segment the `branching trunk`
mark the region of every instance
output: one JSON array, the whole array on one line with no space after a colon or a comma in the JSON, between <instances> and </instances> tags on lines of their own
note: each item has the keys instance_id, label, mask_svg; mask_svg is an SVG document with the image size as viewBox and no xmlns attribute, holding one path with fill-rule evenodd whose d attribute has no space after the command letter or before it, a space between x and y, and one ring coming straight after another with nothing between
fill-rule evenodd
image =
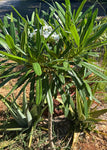
<instances>
[{"instance_id":1,"label":"branching trunk","mask_svg":"<svg viewBox=\"0 0 107 150\"><path fill-rule=\"evenodd\" d=\"M51 150L55 150L55 149L52 136L52 120L53 116L49 111L48 114L48 130L49 142L50 148Z\"/></svg>"}]
</instances>

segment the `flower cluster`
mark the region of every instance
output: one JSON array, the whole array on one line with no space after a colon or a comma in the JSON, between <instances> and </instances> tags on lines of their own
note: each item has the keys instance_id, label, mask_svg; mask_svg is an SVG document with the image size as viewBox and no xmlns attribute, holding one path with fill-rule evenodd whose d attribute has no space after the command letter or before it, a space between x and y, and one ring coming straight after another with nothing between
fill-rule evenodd
<instances>
[{"instance_id":1,"label":"flower cluster","mask_svg":"<svg viewBox=\"0 0 107 150\"><path fill-rule=\"evenodd\" d=\"M40 32L45 38L49 38L48 37L52 32L52 27L48 25L45 24L45 27L44 25L40 31ZM60 38L58 34L55 32L51 35L51 38L56 41L59 41L59 37Z\"/></svg>"},{"instance_id":2,"label":"flower cluster","mask_svg":"<svg viewBox=\"0 0 107 150\"><path fill-rule=\"evenodd\" d=\"M40 35L44 36L45 39L47 39L52 32L53 31L52 27L46 24L45 25L41 27L40 31ZM50 36L48 43L47 41L47 44L48 46L51 51L53 43L55 43L59 41L60 37L60 35L55 32ZM36 28L32 33L30 31L29 36L30 38L34 38L36 36L37 30Z\"/></svg>"},{"instance_id":3,"label":"flower cluster","mask_svg":"<svg viewBox=\"0 0 107 150\"><path fill-rule=\"evenodd\" d=\"M40 34L44 36L44 38L48 38L48 37L52 32L52 27L46 24L42 27L41 26L40 33ZM50 36L52 37L49 37L55 41L59 41L59 37L60 38L58 34L55 32ZM36 29L31 33L30 31L29 36L31 38L36 35L37 29Z\"/></svg>"}]
</instances>

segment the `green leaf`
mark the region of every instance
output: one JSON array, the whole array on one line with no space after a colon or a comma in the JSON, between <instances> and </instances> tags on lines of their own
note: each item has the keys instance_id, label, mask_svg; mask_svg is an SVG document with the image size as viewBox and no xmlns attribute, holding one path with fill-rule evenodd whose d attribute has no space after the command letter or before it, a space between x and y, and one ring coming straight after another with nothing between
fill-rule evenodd
<instances>
[{"instance_id":1,"label":"green leaf","mask_svg":"<svg viewBox=\"0 0 107 150\"><path fill-rule=\"evenodd\" d=\"M17 50L22 53L22 54L27 55L24 51L17 46L15 45L16 50Z\"/></svg>"},{"instance_id":2,"label":"green leaf","mask_svg":"<svg viewBox=\"0 0 107 150\"><path fill-rule=\"evenodd\" d=\"M25 18L23 17L22 16L14 7L14 6L11 5L11 6L13 9L24 22L25 24L27 22Z\"/></svg>"},{"instance_id":3,"label":"green leaf","mask_svg":"<svg viewBox=\"0 0 107 150\"><path fill-rule=\"evenodd\" d=\"M76 90L76 107L78 114L79 120L82 121L86 120L86 118L82 110L81 103L81 97L77 89ZM84 107L85 107L85 106L84 105Z\"/></svg>"},{"instance_id":4,"label":"green leaf","mask_svg":"<svg viewBox=\"0 0 107 150\"><path fill-rule=\"evenodd\" d=\"M98 13L98 9L97 9L93 12L94 13L90 15L92 15L91 19L91 23L90 23L88 28L87 26L87 30L86 33L84 37L84 42L86 37L87 40L89 36L93 29L93 28L95 21L96 18Z\"/></svg>"},{"instance_id":5,"label":"green leaf","mask_svg":"<svg viewBox=\"0 0 107 150\"><path fill-rule=\"evenodd\" d=\"M71 107L69 108L72 108L72 111L75 111L75 104L71 96L70 97L70 101Z\"/></svg>"},{"instance_id":6,"label":"green leaf","mask_svg":"<svg viewBox=\"0 0 107 150\"><path fill-rule=\"evenodd\" d=\"M103 121L107 121L105 120L100 119L96 118L98 119L90 117L86 119L86 122L93 122L97 123L101 121L102 122Z\"/></svg>"},{"instance_id":7,"label":"green leaf","mask_svg":"<svg viewBox=\"0 0 107 150\"><path fill-rule=\"evenodd\" d=\"M93 98L92 92L90 87L88 83L84 80L85 85L87 90L88 91L90 100L94 99Z\"/></svg>"},{"instance_id":8,"label":"green leaf","mask_svg":"<svg viewBox=\"0 0 107 150\"><path fill-rule=\"evenodd\" d=\"M23 95L23 112L25 115L27 108L27 103L26 94L26 90L24 88Z\"/></svg>"},{"instance_id":9,"label":"green leaf","mask_svg":"<svg viewBox=\"0 0 107 150\"><path fill-rule=\"evenodd\" d=\"M64 23L65 25L65 19L63 15L60 10L57 10L58 16L55 14L54 14L57 20L62 27Z\"/></svg>"},{"instance_id":10,"label":"green leaf","mask_svg":"<svg viewBox=\"0 0 107 150\"><path fill-rule=\"evenodd\" d=\"M86 45L90 45L89 44L97 39L98 39L98 37L102 35L102 33L106 30L107 26L107 23L106 23L102 25L100 29L95 32L88 40L86 44Z\"/></svg>"},{"instance_id":11,"label":"green leaf","mask_svg":"<svg viewBox=\"0 0 107 150\"><path fill-rule=\"evenodd\" d=\"M33 65L33 69L34 69L36 75L41 76L42 75L42 71L40 66L38 62L31 64Z\"/></svg>"},{"instance_id":12,"label":"green leaf","mask_svg":"<svg viewBox=\"0 0 107 150\"><path fill-rule=\"evenodd\" d=\"M7 98L13 91L19 87L29 78L30 78L29 75L31 71L32 70L28 70L26 74L22 75L18 80L17 82L6 96L5 98ZM24 89L26 85L27 84L29 83L29 79L28 82L24 85ZM20 90L19 94L21 92ZM22 88L23 88L23 87L22 86ZM22 91L23 91L23 90L22 89Z\"/></svg>"},{"instance_id":13,"label":"green leaf","mask_svg":"<svg viewBox=\"0 0 107 150\"><path fill-rule=\"evenodd\" d=\"M14 42L13 38L9 35L6 35L5 38L8 45L11 51L14 55L16 55L16 51Z\"/></svg>"},{"instance_id":14,"label":"green leaf","mask_svg":"<svg viewBox=\"0 0 107 150\"><path fill-rule=\"evenodd\" d=\"M76 22L79 16L79 15L83 8L87 0L83 0L76 13L75 18L75 22Z\"/></svg>"},{"instance_id":15,"label":"green leaf","mask_svg":"<svg viewBox=\"0 0 107 150\"><path fill-rule=\"evenodd\" d=\"M27 86L31 82L31 78L29 77L30 79L28 79L28 80L26 78L22 81L23 82L18 85L19 88L25 82L25 84L21 88L18 94L17 93L16 100L18 99L18 98L25 89ZM26 80L27 80L27 81Z\"/></svg>"},{"instance_id":16,"label":"green leaf","mask_svg":"<svg viewBox=\"0 0 107 150\"><path fill-rule=\"evenodd\" d=\"M93 29L93 28L95 21L98 11L98 9L96 9L92 15L92 11L90 12L87 18L87 22L83 30L83 32L81 36L81 40L83 45L85 45L85 44L87 41Z\"/></svg>"},{"instance_id":17,"label":"green leaf","mask_svg":"<svg viewBox=\"0 0 107 150\"><path fill-rule=\"evenodd\" d=\"M64 17L65 15L65 11L64 10L59 3L55 2L55 3L57 6L57 7L59 10L63 15Z\"/></svg>"},{"instance_id":18,"label":"green leaf","mask_svg":"<svg viewBox=\"0 0 107 150\"><path fill-rule=\"evenodd\" d=\"M44 20L39 17L38 13L36 13L36 16L39 22L42 26L46 24L45 23Z\"/></svg>"},{"instance_id":19,"label":"green leaf","mask_svg":"<svg viewBox=\"0 0 107 150\"><path fill-rule=\"evenodd\" d=\"M0 37L0 43L4 48L5 49L8 51L9 51L9 48L7 43L4 39Z\"/></svg>"},{"instance_id":20,"label":"green leaf","mask_svg":"<svg viewBox=\"0 0 107 150\"><path fill-rule=\"evenodd\" d=\"M82 103L81 101L81 106L82 105L84 110L84 114L87 119L88 115L88 110L89 110L87 101L86 97L87 95L87 91L84 86L83 86L82 90L81 88L78 90L81 97L81 100L84 102Z\"/></svg>"},{"instance_id":21,"label":"green leaf","mask_svg":"<svg viewBox=\"0 0 107 150\"><path fill-rule=\"evenodd\" d=\"M63 92L62 91L60 92L62 100L64 104L66 101L67 100L66 94L64 93L64 91ZM62 92L62 93L61 92Z\"/></svg>"},{"instance_id":22,"label":"green leaf","mask_svg":"<svg viewBox=\"0 0 107 150\"><path fill-rule=\"evenodd\" d=\"M7 16L4 16L3 21L4 21L3 24L4 22L4 27L7 28L9 28L9 24L8 21Z\"/></svg>"},{"instance_id":23,"label":"green leaf","mask_svg":"<svg viewBox=\"0 0 107 150\"><path fill-rule=\"evenodd\" d=\"M5 79L12 76L16 76L16 77L22 73L22 71L12 72L11 74L11 71L17 66L13 66L10 68L6 67L9 69L5 71L1 74L0 79L5 78Z\"/></svg>"},{"instance_id":24,"label":"green leaf","mask_svg":"<svg viewBox=\"0 0 107 150\"><path fill-rule=\"evenodd\" d=\"M36 103L38 106L41 102L42 98L42 79L40 78L36 80Z\"/></svg>"},{"instance_id":25,"label":"green leaf","mask_svg":"<svg viewBox=\"0 0 107 150\"><path fill-rule=\"evenodd\" d=\"M28 124L28 127L30 127L32 123L32 116L28 108L27 107L26 116Z\"/></svg>"},{"instance_id":26,"label":"green leaf","mask_svg":"<svg viewBox=\"0 0 107 150\"><path fill-rule=\"evenodd\" d=\"M73 69L70 71L67 72L72 76L73 81L74 79L75 85L78 87L76 88L80 88L83 84L82 79L81 81L81 77L80 79L77 72L76 73Z\"/></svg>"},{"instance_id":27,"label":"green leaf","mask_svg":"<svg viewBox=\"0 0 107 150\"><path fill-rule=\"evenodd\" d=\"M22 32L21 39L21 49L25 51L26 53L27 46L27 42L29 41L27 41L28 27L28 23L26 22L24 26L24 31Z\"/></svg>"},{"instance_id":28,"label":"green leaf","mask_svg":"<svg viewBox=\"0 0 107 150\"><path fill-rule=\"evenodd\" d=\"M39 107L35 104L34 103L31 109L31 111L32 117L37 119L39 113L38 108Z\"/></svg>"},{"instance_id":29,"label":"green leaf","mask_svg":"<svg viewBox=\"0 0 107 150\"><path fill-rule=\"evenodd\" d=\"M36 52L37 54L36 53L37 57L40 53L41 43L41 39L40 30L38 26L38 29L36 33L36 44L37 50Z\"/></svg>"},{"instance_id":30,"label":"green leaf","mask_svg":"<svg viewBox=\"0 0 107 150\"><path fill-rule=\"evenodd\" d=\"M65 79L64 75L60 74L58 76L60 80L64 85L65 83Z\"/></svg>"},{"instance_id":31,"label":"green leaf","mask_svg":"<svg viewBox=\"0 0 107 150\"><path fill-rule=\"evenodd\" d=\"M82 65L87 68L95 74L105 80L107 80L107 76L102 73L100 68L92 64L90 64L86 62L80 62L81 64Z\"/></svg>"},{"instance_id":32,"label":"green leaf","mask_svg":"<svg viewBox=\"0 0 107 150\"><path fill-rule=\"evenodd\" d=\"M16 44L15 31L15 25L13 21L14 20L12 11L11 13L11 17L10 28L10 32L11 36L13 39Z\"/></svg>"},{"instance_id":33,"label":"green leaf","mask_svg":"<svg viewBox=\"0 0 107 150\"><path fill-rule=\"evenodd\" d=\"M47 51L50 55L56 59L58 58L58 56L55 52L51 50L47 50Z\"/></svg>"},{"instance_id":34,"label":"green leaf","mask_svg":"<svg viewBox=\"0 0 107 150\"><path fill-rule=\"evenodd\" d=\"M83 20L85 16L86 17L90 12L91 11L92 11L95 6L95 4L94 4L88 8L78 19L79 22L82 18ZM78 23L78 22L77 21L77 23Z\"/></svg>"},{"instance_id":35,"label":"green leaf","mask_svg":"<svg viewBox=\"0 0 107 150\"><path fill-rule=\"evenodd\" d=\"M50 88L47 93L46 99L47 99L49 110L52 115L53 112L53 100Z\"/></svg>"},{"instance_id":36,"label":"green leaf","mask_svg":"<svg viewBox=\"0 0 107 150\"><path fill-rule=\"evenodd\" d=\"M8 34L8 32L6 28L5 28L3 23L1 19L0 20L0 28L2 31L4 35Z\"/></svg>"},{"instance_id":37,"label":"green leaf","mask_svg":"<svg viewBox=\"0 0 107 150\"><path fill-rule=\"evenodd\" d=\"M31 25L33 26L34 25L35 13L36 12L33 12L31 18Z\"/></svg>"},{"instance_id":38,"label":"green leaf","mask_svg":"<svg viewBox=\"0 0 107 150\"><path fill-rule=\"evenodd\" d=\"M73 21L70 26L70 30L71 34L73 37L77 46L79 47L80 45L80 38L76 27L73 23Z\"/></svg>"},{"instance_id":39,"label":"green leaf","mask_svg":"<svg viewBox=\"0 0 107 150\"><path fill-rule=\"evenodd\" d=\"M2 54L6 56L11 60L18 62L23 62L21 61L28 62L28 60L24 58L10 54L6 52L0 51L0 54Z\"/></svg>"},{"instance_id":40,"label":"green leaf","mask_svg":"<svg viewBox=\"0 0 107 150\"><path fill-rule=\"evenodd\" d=\"M36 79L35 81L35 75L34 75L31 80L30 89L30 95L29 93L30 98L29 105L31 106L33 102L34 104L35 100L35 83Z\"/></svg>"},{"instance_id":41,"label":"green leaf","mask_svg":"<svg viewBox=\"0 0 107 150\"><path fill-rule=\"evenodd\" d=\"M97 110L90 113L90 116L93 118L97 118L101 115L102 115L107 112L107 109L100 109L102 110Z\"/></svg>"},{"instance_id":42,"label":"green leaf","mask_svg":"<svg viewBox=\"0 0 107 150\"><path fill-rule=\"evenodd\" d=\"M107 45L107 41L99 41L101 42L92 43L86 47L85 46L85 51L90 51L90 49L94 49L100 47ZM87 44L88 44L88 43L87 42Z\"/></svg>"},{"instance_id":43,"label":"green leaf","mask_svg":"<svg viewBox=\"0 0 107 150\"><path fill-rule=\"evenodd\" d=\"M23 31L21 35L21 48L24 52L26 46L25 41L25 31Z\"/></svg>"},{"instance_id":44,"label":"green leaf","mask_svg":"<svg viewBox=\"0 0 107 150\"><path fill-rule=\"evenodd\" d=\"M16 77L16 78L18 77L13 75L8 77L4 80L4 81L0 83L0 87L2 87L12 79Z\"/></svg>"},{"instance_id":45,"label":"green leaf","mask_svg":"<svg viewBox=\"0 0 107 150\"><path fill-rule=\"evenodd\" d=\"M70 0L65 0L66 9L65 18L65 22L66 30L68 30L71 24L71 18L74 23L74 19L72 14L71 7Z\"/></svg>"},{"instance_id":46,"label":"green leaf","mask_svg":"<svg viewBox=\"0 0 107 150\"><path fill-rule=\"evenodd\" d=\"M64 113L65 117L67 117L69 112L69 106L67 102L64 107Z\"/></svg>"},{"instance_id":47,"label":"green leaf","mask_svg":"<svg viewBox=\"0 0 107 150\"><path fill-rule=\"evenodd\" d=\"M14 118L18 124L22 127L27 127L28 125L28 123L25 115L23 114L18 106L18 104L17 106L15 102L13 103L9 101L1 95L0 94L0 98L2 101L7 107Z\"/></svg>"},{"instance_id":48,"label":"green leaf","mask_svg":"<svg viewBox=\"0 0 107 150\"><path fill-rule=\"evenodd\" d=\"M61 70L66 71L65 68L65 67L58 66L56 65L51 66L57 70ZM67 69L67 68L66 67L66 69Z\"/></svg>"},{"instance_id":49,"label":"green leaf","mask_svg":"<svg viewBox=\"0 0 107 150\"><path fill-rule=\"evenodd\" d=\"M70 68L69 62L65 61L64 60L63 65L66 69Z\"/></svg>"}]
</instances>

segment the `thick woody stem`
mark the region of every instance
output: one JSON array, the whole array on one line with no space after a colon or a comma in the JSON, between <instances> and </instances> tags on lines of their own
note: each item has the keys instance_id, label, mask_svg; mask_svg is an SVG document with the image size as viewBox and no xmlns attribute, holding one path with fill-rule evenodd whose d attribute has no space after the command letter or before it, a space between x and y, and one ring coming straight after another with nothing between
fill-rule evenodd
<instances>
[{"instance_id":1,"label":"thick woody stem","mask_svg":"<svg viewBox=\"0 0 107 150\"><path fill-rule=\"evenodd\" d=\"M55 149L52 136L52 123L53 113L52 115L49 111L48 113L48 128L49 142L50 148L51 150L55 150Z\"/></svg>"}]
</instances>

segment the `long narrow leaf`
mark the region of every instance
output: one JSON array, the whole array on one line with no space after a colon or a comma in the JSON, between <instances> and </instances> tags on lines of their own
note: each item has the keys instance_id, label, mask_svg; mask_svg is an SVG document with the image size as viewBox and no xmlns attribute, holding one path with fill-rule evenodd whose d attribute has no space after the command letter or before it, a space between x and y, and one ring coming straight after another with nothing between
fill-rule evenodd
<instances>
[{"instance_id":1,"label":"long narrow leaf","mask_svg":"<svg viewBox=\"0 0 107 150\"><path fill-rule=\"evenodd\" d=\"M78 115L80 121L84 121L86 118L83 112L81 105L81 96L79 94L78 90L76 88L76 104ZM85 107L85 106L84 105L84 107Z\"/></svg>"},{"instance_id":2,"label":"long narrow leaf","mask_svg":"<svg viewBox=\"0 0 107 150\"><path fill-rule=\"evenodd\" d=\"M1 44L3 48L9 52L9 50L10 52L9 47L7 43L4 39L0 37L0 46Z\"/></svg>"},{"instance_id":3,"label":"long narrow leaf","mask_svg":"<svg viewBox=\"0 0 107 150\"><path fill-rule=\"evenodd\" d=\"M101 114L102 115L107 112L107 109L103 109L101 110L97 110L90 113L90 116L94 118L98 118Z\"/></svg>"},{"instance_id":4,"label":"long narrow leaf","mask_svg":"<svg viewBox=\"0 0 107 150\"><path fill-rule=\"evenodd\" d=\"M37 81L36 79L36 103L38 106L41 102L42 98L42 79L40 77Z\"/></svg>"},{"instance_id":5,"label":"long narrow leaf","mask_svg":"<svg viewBox=\"0 0 107 150\"><path fill-rule=\"evenodd\" d=\"M6 96L5 98L7 98L13 91L19 87L29 78L29 74L31 71L32 70L28 70L28 72L21 77L10 91Z\"/></svg>"},{"instance_id":6,"label":"long narrow leaf","mask_svg":"<svg viewBox=\"0 0 107 150\"><path fill-rule=\"evenodd\" d=\"M100 68L92 64L87 63L85 62L81 62L82 65L87 68L95 74L105 80L107 80L107 76L103 74L100 70Z\"/></svg>"},{"instance_id":7,"label":"long narrow leaf","mask_svg":"<svg viewBox=\"0 0 107 150\"><path fill-rule=\"evenodd\" d=\"M50 88L47 93L47 98L46 96L47 99L49 110L52 115L53 111L53 100Z\"/></svg>"},{"instance_id":8,"label":"long narrow leaf","mask_svg":"<svg viewBox=\"0 0 107 150\"><path fill-rule=\"evenodd\" d=\"M76 26L72 23L71 22L70 31L71 33L75 41L75 42L79 48L80 43L80 39Z\"/></svg>"},{"instance_id":9,"label":"long narrow leaf","mask_svg":"<svg viewBox=\"0 0 107 150\"><path fill-rule=\"evenodd\" d=\"M107 30L107 23L105 23L105 24L101 26L101 28L97 31L95 31L97 32L93 34L88 40L86 44L87 45L88 45L93 41L97 39L98 39L98 37L102 35L102 34L105 30L106 28Z\"/></svg>"},{"instance_id":10,"label":"long narrow leaf","mask_svg":"<svg viewBox=\"0 0 107 150\"><path fill-rule=\"evenodd\" d=\"M23 17L22 16L12 5L11 6L13 9L24 22L25 23L26 23L26 19Z\"/></svg>"},{"instance_id":11,"label":"long narrow leaf","mask_svg":"<svg viewBox=\"0 0 107 150\"><path fill-rule=\"evenodd\" d=\"M11 16L10 29L10 34L14 41L14 43L16 43L16 39L15 36L16 38L15 33L15 26L14 22L13 13L11 11Z\"/></svg>"},{"instance_id":12,"label":"long narrow leaf","mask_svg":"<svg viewBox=\"0 0 107 150\"><path fill-rule=\"evenodd\" d=\"M14 55L16 55L16 51L14 42L13 38L9 35L7 35L5 36L6 42L8 45L11 51Z\"/></svg>"},{"instance_id":13,"label":"long narrow leaf","mask_svg":"<svg viewBox=\"0 0 107 150\"><path fill-rule=\"evenodd\" d=\"M83 0L76 13L75 18L75 22L76 22L79 16L79 15L83 8L87 0Z\"/></svg>"},{"instance_id":14,"label":"long narrow leaf","mask_svg":"<svg viewBox=\"0 0 107 150\"><path fill-rule=\"evenodd\" d=\"M0 54L2 54L6 56L12 60L17 62L21 62L19 61L23 62L22 61L27 62L28 62L28 60L24 58L10 54L6 52L0 51Z\"/></svg>"}]
</instances>

